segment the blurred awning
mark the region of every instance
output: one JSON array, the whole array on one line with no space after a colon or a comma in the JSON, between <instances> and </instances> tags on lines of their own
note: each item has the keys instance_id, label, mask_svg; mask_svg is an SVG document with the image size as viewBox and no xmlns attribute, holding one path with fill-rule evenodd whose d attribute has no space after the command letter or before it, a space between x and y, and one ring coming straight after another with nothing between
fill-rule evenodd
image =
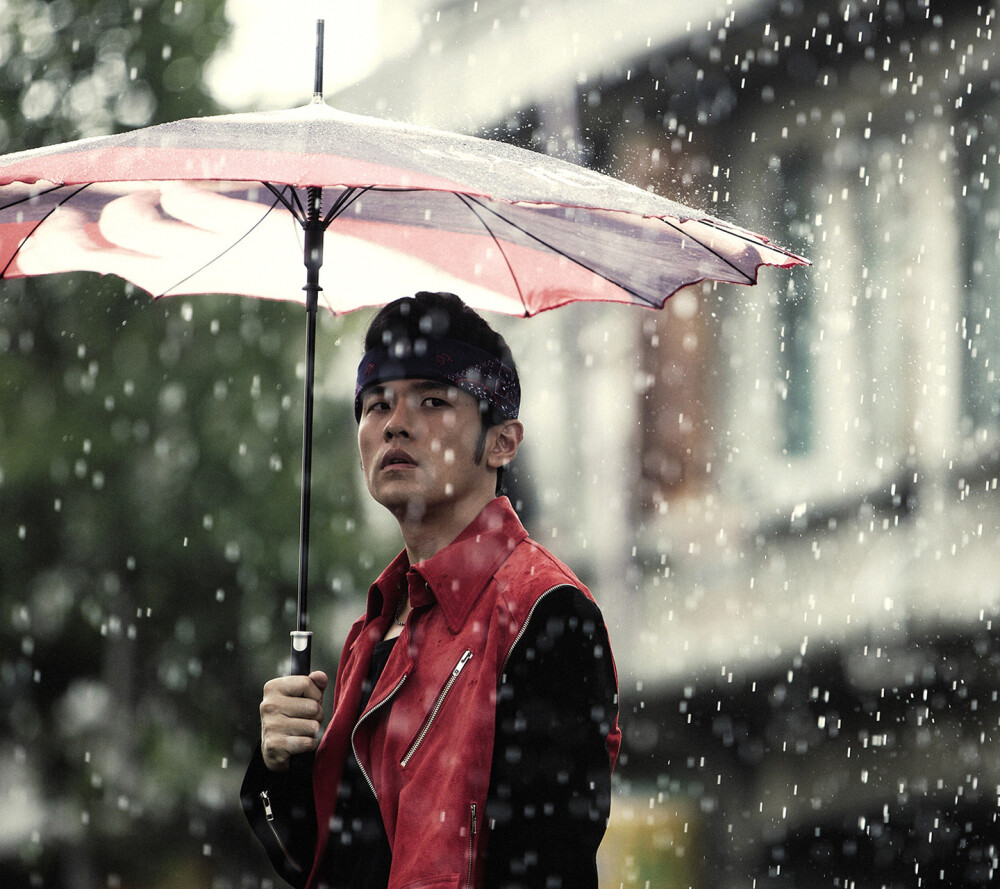
<instances>
[{"instance_id":1,"label":"blurred awning","mask_svg":"<svg viewBox=\"0 0 1000 889\"><path fill-rule=\"evenodd\" d=\"M720 32L745 24L772 5L768 0L716 0L699 6L694 14L689 0L530 0L513 3L435 3L436 12L424 25L424 36L411 53L390 60L362 82L333 96L333 103L345 110L370 113L375 108L385 116L423 125L465 131L493 123L516 110L549 102L602 77L626 72L630 63L655 49L702 36L718 40Z\"/></svg>"}]
</instances>

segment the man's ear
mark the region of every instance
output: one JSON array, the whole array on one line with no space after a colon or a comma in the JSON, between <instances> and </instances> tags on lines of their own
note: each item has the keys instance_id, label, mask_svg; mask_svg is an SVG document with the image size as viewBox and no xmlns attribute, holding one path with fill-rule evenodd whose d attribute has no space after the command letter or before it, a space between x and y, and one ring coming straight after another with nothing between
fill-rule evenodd
<instances>
[{"instance_id":1,"label":"man's ear","mask_svg":"<svg viewBox=\"0 0 1000 889\"><path fill-rule=\"evenodd\" d=\"M487 465L492 469L498 469L509 464L514 458L523 437L523 426L520 421L511 419L504 421L492 430L492 440L487 447Z\"/></svg>"}]
</instances>

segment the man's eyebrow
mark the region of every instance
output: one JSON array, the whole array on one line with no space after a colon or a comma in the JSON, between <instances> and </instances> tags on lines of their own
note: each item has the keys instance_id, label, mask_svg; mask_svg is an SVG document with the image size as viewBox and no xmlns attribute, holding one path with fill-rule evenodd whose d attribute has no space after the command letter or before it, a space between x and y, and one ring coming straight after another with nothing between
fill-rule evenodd
<instances>
[{"instance_id":1,"label":"man's eyebrow","mask_svg":"<svg viewBox=\"0 0 1000 889\"><path fill-rule=\"evenodd\" d=\"M447 390L457 388L452 384L447 382L432 380L419 380L414 382L414 388L419 391L440 390Z\"/></svg>"},{"instance_id":2,"label":"man's eyebrow","mask_svg":"<svg viewBox=\"0 0 1000 889\"><path fill-rule=\"evenodd\" d=\"M438 391L446 391L458 388L451 383L442 381L423 379L413 381L413 387L417 392ZM371 397L377 398L381 398L385 397L387 392L391 392L393 389L392 381L385 383L375 384L365 390L363 396L366 400Z\"/></svg>"}]
</instances>

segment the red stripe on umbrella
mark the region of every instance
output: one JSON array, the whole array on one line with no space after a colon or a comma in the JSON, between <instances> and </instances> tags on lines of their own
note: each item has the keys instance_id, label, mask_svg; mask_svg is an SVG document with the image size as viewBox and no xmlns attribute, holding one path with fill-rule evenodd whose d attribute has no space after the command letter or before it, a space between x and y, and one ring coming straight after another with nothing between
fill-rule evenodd
<instances>
[{"instance_id":1,"label":"red stripe on umbrella","mask_svg":"<svg viewBox=\"0 0 1000 889\"><path fill-rule=\"evenodd\" d=\"M251 150L230 148L223 153L207 156L204 149L145 147L139 152L136 145L99 147L77 153L49 154L27 157L0 168L0 184L21 183L47 183L65 185L105 182L225 180L247 182L269 182L304 187L320 182L325 186L364 186L376 184L385 187L412 188L447 191L462 190L462 184L424 173L409 171L374 162L331 154L296 154L291 152Z\"/></svg>"}]
</instances>

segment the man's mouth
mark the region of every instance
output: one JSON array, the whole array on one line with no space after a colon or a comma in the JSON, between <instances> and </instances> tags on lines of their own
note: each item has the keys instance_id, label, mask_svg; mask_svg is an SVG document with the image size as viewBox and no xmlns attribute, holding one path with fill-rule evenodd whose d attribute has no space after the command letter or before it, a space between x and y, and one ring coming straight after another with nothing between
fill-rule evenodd
<instances>
[{"instance_id":1,"label":"man's mouth","mask_svg":"<svg viewBox=\"0 0 1000 889\"><path fill-rule=\"evenodd\" d=\"M417 464L410 455L401 449L394 449L387 452L383 457L380 463L380 469L396 467L411 467Z\"/></svg>"}]
</instances>

